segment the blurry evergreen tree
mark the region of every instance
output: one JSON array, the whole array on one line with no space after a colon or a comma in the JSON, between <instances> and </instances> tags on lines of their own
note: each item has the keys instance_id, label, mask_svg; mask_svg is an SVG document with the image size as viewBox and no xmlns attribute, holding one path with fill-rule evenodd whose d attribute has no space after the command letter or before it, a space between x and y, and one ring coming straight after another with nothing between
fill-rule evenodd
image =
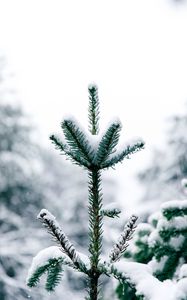
<instances>
[{"instance_id":1,"label":"blurry evergreen tree","mask_svg":"<svg viewBox=\"0 0 187 300\"><path fill-rule=\"evenodd\" d=\"M187 176L187 137L186 133L187 129L187 112L184 112L184 114L173 117L170 121L170 125L167 136L166 143L161 150L155 150L151 161L149 166L141 173L139 175L140 182L142 183L145 188L145 193L142 200L142 204L145 209L144 211L145 215L157 210L161 202L167 201L173 199L184 199L185 196L181 187L180 183L183 178Z\"/></svg>"},{"instance_id":2,"label":"blurry evergreen tree","mask_svg":"<svg viewBox=\"0 0 187 300\"><path fill-rule=\"evenodd\" d=\"M169 243L172 239L172 233L166 228L166 241L163 241L163 236L161 240L163 243L154 247L148 245L149 236L153 230L153 227L156 227L158 222L157 217L161 216L161 213L152 215L152 217L148 216L156 210L157 210L161 203L175 199L181 199L178 202L179 208L185 197L186 191L185 187L181 183L183 178L187 177L187 138L186 134L187 126L187 110L182 114L171 118L170 121L166 142L162 149L157 149L154 151L150 165L138 176L145 189L145 193L141 202L142 210L142 219L150 221L137 228L134 240L134 247L126 251L125 258L142 263L149 263L155 255L159 260L159 255L163 256L164 251L168 251L168 253L171 257L167 271L162 270L158 270L155 275L161 280L174 277L179 261L183 260L183 264L187 262L185 255L181 254L181 250L177 251L173 251L168 244L165 248L165 244ZM135 290L131 289L128 285L118 285L117 292L120 300L132 300L139 299L135 294ZM173 216L170 220L172 223L175 218L175 214L176 210L173 211ZM187 228L186 217L186 212L183 218L184 223ZM177 234L175 227L173 234ZM181 234L179 238L184 238Z\"/></svg>"},{"instance_id":3,"label":"blurry evergreen tree","mask_svg":"<svg viewBox=\"0 0 187 300\"><path fill-rule=\"evenodd\" d=\"M135 233L134 238L124 255L127 260L143 263L147 263L150 266L155 277L162 281L169 279L177 283L181 284L180 281L187 277L187 204L187 200L176 200L166 202L161 206L161 210L153 214L149 218L148 223L141 223L139 224ZM120 284L116 291L120 300L137 300L142 299L136 295L136 291L125 284ZM183 299L187 299L187 293L186 295Z\"/></svg>"}]
</instances>

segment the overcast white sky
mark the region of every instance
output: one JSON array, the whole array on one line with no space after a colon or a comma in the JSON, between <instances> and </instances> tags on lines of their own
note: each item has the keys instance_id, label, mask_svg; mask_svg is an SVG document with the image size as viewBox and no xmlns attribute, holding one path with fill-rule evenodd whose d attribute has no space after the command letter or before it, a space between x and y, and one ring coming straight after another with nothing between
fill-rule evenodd
<instances>
[{"instance_id":1,"label":"overcast white sky","mask_svg":"<svg viewBox=\"0 0 187 300\"><path fill-rule=\"evenodd\" d=\"M43 132L43 140L47 141L49 133L57 131L63 115L69 113L75 115L86 127L87 121L87 85L93 81L98 84L101 103L101 114L104 124L113 116L118 115L124 125L123 139L139 135L147 142L146 150L132 158L131 162L119 168L119 173L126 183L127 177L143 167L149 156L154 145L163 143L163 132L166 127L165 120L174 113L181 112L187 99L187 5L185 0L181 1L163 0L96 0L92 1L86 0L31 0L5 0L0 0L0 50L6 56L10 71L14 73L16 89L20 100L27 112L31 113ZM133 185L129 185L129 194L132 200L139 197L135 195Z\"/></svg>"}]
</instances>

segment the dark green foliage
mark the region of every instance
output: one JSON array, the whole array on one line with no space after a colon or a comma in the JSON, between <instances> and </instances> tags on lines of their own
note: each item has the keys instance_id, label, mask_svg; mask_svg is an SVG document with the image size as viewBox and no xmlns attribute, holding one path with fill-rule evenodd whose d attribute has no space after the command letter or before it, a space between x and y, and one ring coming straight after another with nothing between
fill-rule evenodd
<instances>
[{"instance_id":1,"label":"dark green foliage","mask_svg":"<svg viewBox=\"0 0 187 300\"><path fill-rule=\"evenodd\" d=\"M72 120L64 120L61 125L65 137L68 145L69 145L70 148L72 153L77 157L82 158L80 159L86 160L88 165L91 164L91 163L93 159L93 152L85 135L79 128Z\"/></svg>"},{"instance_id":2,"label":"dark green foliage","mask_svg":"<svg viewBox=\"0 0 187 300\"><path fill-rule=\"evenodd\" d=\"M118 144L119 138L120 135L119 135L121 128L121 124L119 123L113 123L108 129L102 138L100 143L99 144L97 152L95 157L95 161L98 166L100 166L101 162L103 164L115 150L116 145Z\"/></svg>"},{"instance_id":3,"label":"dark green foliage","mask_svg":"<svg viewBox=\"0 0 187 300\"><path fill-rule=\"evenodd\" d=\"M164 209L163 214L167 219L168 220L170 220L174 217L187 215L187 208L183 207L185 208L175 207L170 207L166 209Z\"/></svg>"},{"instance_id":4,"label":"dark green foliage","mask_svg":"<svg viewBox=\"0 0 187 300\"><path fill-rule=\"evenodd\" d=\"M144 298L140 297L139 297L135 295L136 291L135 289L131 287L126 283L121 283L123 284L119 284L116 290L116 292L118 296L119 299L124 300L140 300Z\"/></svg>"},{"instance_id":5,"label":"dark green foliage","mask_svg":"<svg viewBox=\"0 0 187 300\"><path fill-rule=\"evenodd\" d=\"M39 283L40 279L43 274L48 273L47 277L46 286L46 290L50 291L54 291L55 288L58 284L61 279L62 273L62 267L61 265L63 260L61 259L49 259L44 265L37 268L36 270L29 279L27 283L28 286L31 287L35 287Z\"/></svg>"},{"instance_id":6,"label":"dark green foliage","mask_svg":"<svg viewBox=\"0 0 187 300\"><path fill-rule=\"evenodd\" d=\"M134 239L134 246L130 247L125 253L124 257L131 260L142 263L151 263L154 267L154 276L158 278L161 282L167 279L179 280L176 270L180 269L181 263L187 263L187 226L186 219L187 213L186 209L187 205L187 201L182 201L170 201L162 205L161 213L154 215L149 218L149 224L140 224L136 232ZM127 300L140 299L135 294L135 290L131 289L126 283L117 287L116 291L120 300Z\"/></svg>"},{"instance_id":7,"label":"dark green foliage","mask_svg":"<svg viewBox=\"0 0 187 300\"><path fill-rule=\"evenodd\" d=\"M172 251L169 249L170 251L167 252L167 248L164 248L165 251L161 250L162 254L162 258L165 255L169 256L168 257L167 261L166 261L163 269L162 270L158 270L155 272L155 276L160 280L163 281L167 279L172 279L176 270L176 266L178 266L179 261L180 257L180 253L177 251ZM160 258L161 258L161 253L159 254Z\"/></svg>"},{"instance_id":8,"label":"dark green foliage","mask_svg":"<svg viewBox=\"0 0 187 300\"><path fill-rule=\"evenodd\" d=\"M107 209L101 210L101 213L99 213L103 216L106 216L112 218L119 217L119 215L121 212L121 210L120 210L116 208L117 209Z\"/></svg>"},{"instance_id":9,"label":"dark green foliage","mask_svg":"<svg viewBox=\"0 0 187 300\"><path fill-rule=\"evenodd\" d=\"M85 168L89 168L90 166L90 165L87 160L85 160L82 156L74 154L75 153L69 150L71 149L68 149L67 145L66 145L61 141L60 140L57 136L51 134L50 139L55 145L56 149L60 150L62 154L64 154L68 160L69 158L73 163L78 165L81 166L81 165L85 167Z\"/></svg>"},{"instance_id":10,"label":"dark green foliage","mask_svg":"<svg viewBox=\"0 0 187 300\"><path fill-rule=\"evenodd\" d=\"M55 290L55 288L60 282L62 278L63 268L62 270L62 265L58 263L53 263L49 269L48 271L46 285L46 290L50 292Z\"/></svg>"}]
</instances>

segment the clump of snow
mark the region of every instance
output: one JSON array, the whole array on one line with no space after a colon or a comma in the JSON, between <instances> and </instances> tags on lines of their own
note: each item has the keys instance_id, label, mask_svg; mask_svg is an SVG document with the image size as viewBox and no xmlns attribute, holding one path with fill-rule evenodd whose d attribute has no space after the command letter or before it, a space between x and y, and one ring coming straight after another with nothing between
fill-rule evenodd
<instances>
[{"instance_id":1,"label":"clump of snow","mask_svg":"<svg viewBox=\"0 0 187 300\"><path fill-rule=\"evenodd\" d=\"M154 226L155 227L158 221L162 216L161 212L159 211L157 212L156 212L150 215L148 219L148 223Z\"/></svg>"},{"instance_id":2,"label":"clump of snow","mask_svg":"<svg viewBox=\"0 0 187 300\"><path fill-rule=\"evenodd\" d=\"M174 218L169 221L164 218L160 219L158 222L157 226L157 230L159 231L163 229L167 229L174 228L181 230L181 229L185 229L187 225L187 216L182 216L184 217L179 216Z\"/></svg>"},{"instance_id":3,"label":"clump of snow","mask_svg":"<svg viewBox=\"0 0 187 300\"><path fill-rule=\"evenodd\" d=\"M98 87L96 83L93 82L88 85L88 90L90 90L94 89L98 90Z\"/></svg>"},{"instance_id":4,"label":"clump of snow","mask_svg":"<svg viewBox=\"0 0 187 300\"><path fill-rule=\"evenodd\" d=\"M169 245L173 247L176 251L179 250L180 250L180 249L183 244L185 240L185 237L182 235L181 235L177 237L171 237L169 243Z\"/></svg>"},{"instance_id":5,"label":"clump of snow","mask_svg":"<svg viewBox=\"0 0 187 300\"><path fill-rule=\"evenodd\" d=\"M150 224L146 223L140 223L137 225L136 232L137 233L141 231L151 232L153 229L153 228Z\"/></svg>"},{"instance_id":6,"label":"clump of snow","mask_svg":"<svg viewBox=\"0 0 187 300\"><path fill-rule=\"evenodd\" d=\"M79 259L80 257L80 261L83 262L87 269L90 269L90 261L89 257L81 252L77 251L78 257Z\"/></svg>"},{"instance_id":7,"label":"clump of snow","mask_svg":"<svg viewBox=\"0 0 187 300\"><path fill-rule=\"evenodd\" d=\"M167 260L168 260L168 256L164 255L166 256L161 257L160 261L156 260L156 259L154 256L152 259L148 264L151 268L153 273L155 273L159 270L160 271L161 269L162 271L164 267Z\"/></svg>"},{"instance_id":8,"label":"clump of snow","mask_svg":"<svg viewBox=\"0 0 187 300\"><path fill-rule=\"evenodd\" d=\"M117 202L112 202L108 204L104 206L103 206L102 210L107 210L105 211L113 210L117 210L122 211L117 207L119 206Z\"/></svg>"},{"instance_id":9,"label":"clump of snow","mask_svg":"<svg viewBox=\"0 0 187 300\"><path fill-rule=\"evenodd\" d=\"M171 208L172 209L183 209L187 208L187 200L171 200L173 201L168 201L162 204L161 207L162 211L167 210Z\"/></svg>"},{"instance_id":10,"label":"clump of snow","mask_svg":"<svg viewBox=\"0 0 187 300\"><path fill-rule=\"evenodd\" d=\"M109 120L105 127L105 130L103 131L105 131L111 126L114 124L115 125L120 125L121 128L122 126L122 124L118 116L113 116L115 117L112 117L110 121Z\"/></svg>"},{"instance_id":11,"label":"clump of snow","mask_svg":"<svg viewBox=\"0 0 187 300\"><path fill-rule=\"evenodd\" d=\"M176 285L176 290L174 296L175 298L172 300L181 300L186 299L187 295L187 278L182 278L184 279L179 280Z\"/></svg>"},{"instance_id":12,"label":"clump of snow","mask_svg":"<svg viewBox=\"0 0 187 300\"><path fill-rule=\"evenodd\" d=\"M181 279L185 277L187 277L187 264L183 264L180 269L179 272L179 278Z\"/></svg>"},{"instance_id":13,"label":"clump of snow","mask_svg":"<svg viewBox=\"0 0 187 300\"><path fill-rule=\"evenodd\" d=\"M150 235L148 238L148 243L150 247L152 247L158 242L162 243L162 238L160 236L158 231L156 230L154 230Z\"/></svg>"},{"instance_id":14,"label":"clump of snow","mask_svg":"<svg viewBox=\"0 0 187 300\"><path fill-rule=\"evenodd\" d=\"M53 223L53 227L54 225L57 231L58 229L59 233L60 231L62 235L63 234L65 233L61 230L59 223L56 220L55 216L50 213L47 209L42 209L38 215L37 218L39 219L43 219Z\"/></svg>"},{"instance_id":15,"label":"clump of snow","mask_svg":"<svg viewBox=\"0 0 187 300\"><path fill-rule=\"evenodd\" d=\"M42 209L38 215L37 217L38 219L42 218L49 221L51 220L54 221L57 219L46 209Z\"/></svg>"}]
</instances>

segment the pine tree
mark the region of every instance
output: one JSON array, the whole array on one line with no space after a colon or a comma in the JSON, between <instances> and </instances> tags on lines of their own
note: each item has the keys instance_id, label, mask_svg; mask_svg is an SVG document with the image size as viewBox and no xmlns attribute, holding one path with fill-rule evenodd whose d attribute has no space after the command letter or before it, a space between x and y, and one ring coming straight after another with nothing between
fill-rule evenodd
<instances>
[{"instance_id":1,"label":"pine tree","mask_svg":"<svg viewBox=\"0 0 187 300\"><path fill-rule=\"evenodd\" d=\"M61 126L65 138L65 142L55 135L49 137L57 149L68 159L88 172L88 205L89 227L89 248L88 246L89 257L88 257L77 251L64 232L55 218L48 210L44 209L39 213L38 218L46 228L56 241L59 247L53 246L45 249L38 253L34 259L28 274L27 283L30 288L36 286L43 274L47 272L46 290L53 291L60 281L65 267L69 267L86 275L88 282L88 296L86 299L93 300L97 300L99 296L99 280L102 274L115 277L120 281L129 281L129 276L117 269L117 262L125 251L131 238L136 226L137 216L132 216L126 225L123 232L111 251L107 260L103 261L101 258L103 235L103 222L105 217L115 217L119 215L118 209L109 209L105 210L103 207L102 186L102 180L101 175L102 171L110 168L114 168L117 163L121 162L132 154L142 149L145 145L141 140L134 143L126 145L122 151L116 150L120 135L121 128L121 124L118 120L112 122L103 134L99 137L99 107L98 90L96 85L93 84L88 87L89 95L89 133L84 132L74 119L69 118L62 121Z\"/></svg>"},{"instance_id":2,"label":"pine tree","mask_svg":"<svg viewBox=\"0 0 187 300\"><path fill-rule=\"evenodd\" d=\"M138 225L133 241L125 253L124 257L127 259L142 263L147 263L152 268L154 276L162 282L169 279L175 282L179 285L184 279L187 280L187 226L187 200L179 201L172 201L166 202L161 206L161 210L153 214L149 217L148 223L142 223ZM119 299L124 300L131 300L140 299L136 295L136 291L127 285L118 285L117 292ZM187 291L186 291L184 299L187 299Z\"/></svg>"}]
</instances>

